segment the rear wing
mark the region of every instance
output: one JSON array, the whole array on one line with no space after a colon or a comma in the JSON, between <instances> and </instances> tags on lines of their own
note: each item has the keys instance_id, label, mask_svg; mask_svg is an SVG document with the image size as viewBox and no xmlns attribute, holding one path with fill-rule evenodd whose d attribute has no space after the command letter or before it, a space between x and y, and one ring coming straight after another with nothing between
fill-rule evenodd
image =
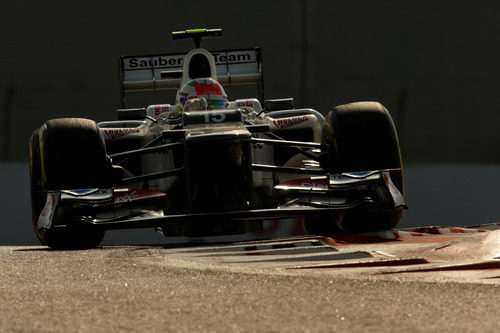
<instances>
[{"instance_id":1,"label":"rear wing","mask_svg":"<svg viewBox=\"0 0 500 333\"><path fill-rule=\"evenodd\" d=\"M120 77L122 104L124 104L126 93L141 91L153 91L160 90L179 89L182 77L182 72L184 60L186 54L182 53L172 53L168 54L163 54L136 56L124 56L120 57ZM263 91L262 56L260 48L251 48L249 49L240 49L209 51L215 59L217 80L224 86L241 85L249 85L256 84L260 95Z\"/></svg>"}]
</instances>

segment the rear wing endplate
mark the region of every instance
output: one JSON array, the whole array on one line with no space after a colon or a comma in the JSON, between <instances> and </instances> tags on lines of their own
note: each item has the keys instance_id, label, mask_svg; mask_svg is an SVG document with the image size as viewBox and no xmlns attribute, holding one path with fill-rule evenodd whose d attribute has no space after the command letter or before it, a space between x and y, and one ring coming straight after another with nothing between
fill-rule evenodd
<instances>
[{"instance_id":1,"label":"rear wing endplate","mask_svg":"<svg viewBox=\"0 0 500 333\"><path fill-rule=\"evenodd\" d=\"M168 54L163 54L136 56L122 56L120 59L120 77L122 101L124 101L125 94L131 92L179 89L182 77L182 72L184 60L186 54L182 53L172 53ZM239 49L210 51L214 58L216 66L216 73L218 81L224 86L241 85L250 85L255 84L262 93L263 89L262 60L261 48L251 48L249 49Z\"/></svg>"}]
</instances>

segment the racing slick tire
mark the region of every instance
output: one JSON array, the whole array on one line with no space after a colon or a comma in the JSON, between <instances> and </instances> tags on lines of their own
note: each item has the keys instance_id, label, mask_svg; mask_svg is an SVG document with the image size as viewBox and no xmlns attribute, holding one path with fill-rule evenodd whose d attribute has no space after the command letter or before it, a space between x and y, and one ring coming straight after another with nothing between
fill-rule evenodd
<instances>
[{"instance_id":1,"label":"racing slick tire","mask_svg":"<svg viewBox=\"0 0 500 333\"><path fill-rule=\"evenodd\" d=\"M404 195L404 182L402 160L397 133L392 119L386 108L378 102L357 102L334 107L327 115L322 132L322 143L328 148L320 157L320 165L327 173L337 173L389 169L397 169L390 171L391 179L400 192ZM398 207L390 209L377 208L373 209L361 209L348 213L334 216L335 225L331 228L335 230L336 226L345 232L363 232L383 230L389 230L395 227L402 217L404 207Z\"/></svg>"},{"instance_id":2,"label":"racing slick tire","mask_svg":"<svg viewBox=\"0 0 500 333\"><path fill-rule=\"evenodd\" d=\"M41 243L50 247L59 249L96 247L103 239L105 231L98 227L81 223L78 218L67 216L64 211L54 215L53 225L62 225L62 227L38 230L37 223L38 217L41 213L49 190L73 189L98 187L107 181L111 167L106 152L104 140L95 122L87 119L73 118L61 118L47 121L42 127L34 132L30 139L30 179L32 203L32 220L35 234ZM66 219L76 219L73 221L66 221Z\"/></svg>"}]
</instances>

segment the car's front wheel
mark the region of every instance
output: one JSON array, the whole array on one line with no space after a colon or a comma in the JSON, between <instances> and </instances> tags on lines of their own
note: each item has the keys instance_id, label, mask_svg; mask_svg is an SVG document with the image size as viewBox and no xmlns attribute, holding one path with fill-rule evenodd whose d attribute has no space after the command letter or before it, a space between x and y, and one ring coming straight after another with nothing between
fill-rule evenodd
<instances>
[{"instance_id":1,"label":"car's front wheel","mask_svg":"<svg viewBox=\"0 0 500 333\"><path fill-rule=\"evenodd\" d=\"M358 102L338 106L333 108L326 117L322 132L322 142L327 149L323 153L320 160L321 168L330 173L337 173L391 169L390 174L393 183L404 196L404 185L401 153L398 138L392 118L386 108L378 102ZM339 229L346 232L361 232L392 229L397 225L402 217L403 207L385 209L381 208L360 210L350 213L334 215L330 220L329 227L323 225L320 230L328 229L332 233L338 232ZM310 222L305 225L306 229L314 229L314 225Z\"/></svg>"},{"instance_id":2,"label":"car's front wheel","mask_svg":"<svg viewBox=\"0 0 500 333\"><path fill-rule=\"evenodd\" d=\"M95 122L87 119L73 118L62 118L47 121L42 127L34 132L30 139L30 176L32 207L32 217L35 234L41 243L52 248L64 249L69 248L91 248L97 246L102 240L104 236L104 229L82 223L80 218L62 211L54 215L52 228L38 228L37 222L47 200L47 193L51 190L74 189L85 189L98 187L106 182L110 173L110 168L106 153L104 141Z\"/></svg>"}]
</instances>

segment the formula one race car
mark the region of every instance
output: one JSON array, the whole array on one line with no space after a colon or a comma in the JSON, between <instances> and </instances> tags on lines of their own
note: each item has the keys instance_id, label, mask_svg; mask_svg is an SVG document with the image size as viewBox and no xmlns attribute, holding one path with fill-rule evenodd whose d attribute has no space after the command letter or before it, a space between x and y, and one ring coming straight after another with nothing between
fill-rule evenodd
<instances>
[{"instance_id":1,"label":"formula one race car","mask_svg":"<svg viewBox=\"0 0 500 333\"><path fill-rule=\"evenodd\" d=\"M202 38L221 36L221 29L198 29L172 33L173 39L193 38L197 47L186 54L168 54L120 57L120 72L123 105L127 92L177 89L176 103L150 105L144 108L122 108L118 110L118 120L98 123L87 119L67 118L49 120L30 137L30 169L33 225L35 233L41 243L53 248L95 248L102 240L106 229L154 228L166 236L184 236L193 237L240 234L260 229L265 219L303 218L305 230L312 234L382 230L390 229L397 225L405 208L402 161L397 134L392 120L386 108L377 102L358 102L335 107L325 116L311 108L294 108L293 99L265 100L250 98L229 101L223 87L246 84L256 85L262 93L263 84L261 50L257 48L208 52L200 46Z\"/></svg>"}]
</instances>

